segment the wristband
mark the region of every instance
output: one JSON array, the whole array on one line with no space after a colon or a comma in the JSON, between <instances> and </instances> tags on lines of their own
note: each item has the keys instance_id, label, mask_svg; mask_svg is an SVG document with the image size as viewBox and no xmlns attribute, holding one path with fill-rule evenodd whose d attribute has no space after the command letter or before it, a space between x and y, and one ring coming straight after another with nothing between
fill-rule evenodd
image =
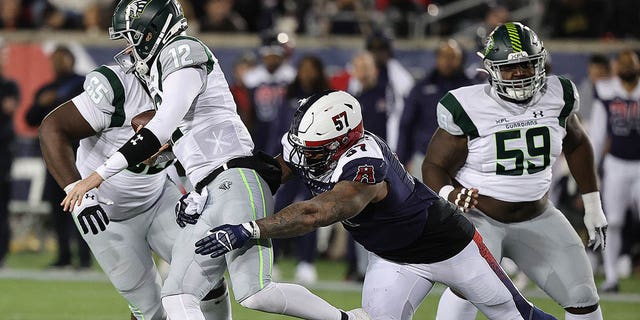
<instances>
[{"instance_id":1,"label":"wristband","mask_svg":"<svg viewBox=\"0 0 640 320\"><path fill-rule=\"evenodd\" d=\"M63 191L64 190L66 194L70 194L68 193L74 188L77 183L81 181L82 180L78 180L74 182L69 184L65 187L64 187Z\"/></svg>"},{"instance_id":2,"label":"wristband","mask_svg":"<svg viewBox=\"0 0 640 320\"><path fill-rule=\"evenodd\" d=\"M243 223L242 226L251 233L250 239L259 239L260 237L260 230L256 222L255 221L251 221L249 222Z\"/></svg>"},{"instance_id":3,"label":"wristband","mask_svg":"<svg viewBox=\"0 0 640 320\"><path fill-rule=\"evenodd\" d=\"M438 195L446 200L448 200L448 197L450 193L454 190L454 187L451 185L446 185L442 187L439 192Z\"/></svg>"},{"instance_id":4,"label":"wristband","mask_svg":"<svg viewBox=\"0 0 640 320\"><path fill-rule=\"evenodd\" d=\"M598 190L593 192L587 193L586 194L582 194L582 198L585 210L585 213L592 210L592 208L595 209L602 211L602 207L600 194Z\"/></svg>"},{"instance_id":5,"label":"wristband","mask_svg":"<svg viewBox=\"0 0 640 320\"><path fill-rule=\"evenodd\" d=\"M123 154L119 152L117 152L110 157L110 158L106 160L104 164L97 168L95 171L103 180L106 180L112 176L118 173L129 166L127 160Z\"/></svg>"}]
</instances>

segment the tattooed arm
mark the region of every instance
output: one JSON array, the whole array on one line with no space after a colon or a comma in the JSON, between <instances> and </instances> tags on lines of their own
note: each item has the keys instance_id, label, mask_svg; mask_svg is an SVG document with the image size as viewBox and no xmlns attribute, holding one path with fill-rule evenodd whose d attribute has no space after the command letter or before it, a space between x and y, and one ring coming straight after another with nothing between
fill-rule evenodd
<instances>
[{"instance_id":1,"label":"tattooed arm","mask_svg":"<svg viewBox=\"0 0 640 320\"><path fill-rule=\"evenodd\" d=\"M387 183L367 184L349 181L339 181L332 190L323 193L309 200L293 203L271 216L255 221L260 231L260 238L286 238L301 235L312 231L320 227L329 225L335 222L350 218L361 212L369 203L378 202L386 197L387 191Z\"/></svg>"}]
</instances>

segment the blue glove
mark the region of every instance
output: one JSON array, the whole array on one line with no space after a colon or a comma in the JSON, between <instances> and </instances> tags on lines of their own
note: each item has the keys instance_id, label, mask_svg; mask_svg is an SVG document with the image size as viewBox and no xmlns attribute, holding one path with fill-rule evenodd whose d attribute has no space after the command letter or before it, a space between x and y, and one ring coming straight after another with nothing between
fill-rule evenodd
<instances>
[{"instance_id":1,"label":"blue glove","mask_svg":"<svg viewBox=\"0 0 640 320\"><path fill-rule=\"evenodd\" d=\"M209 231L207 236L201 239L195 244L196 248L195 253L197 254L206 255L210 254L212 258L218 257L231 251L242 247L246 244L248 240L259 237L256 223L252 221L238 225L232 225L226 224L215 228Z\"/></svg>"},{"instance_id":2,"label":"blue glove","mask_svg":"<svg viewBox=\"0 0 640 320\"><path fill-rule=\"evenodd\" d=\"M182 229L188 224L196 225L198 219L201 215L208 198L208 193L206 188L201 191L200 195L194 191L188 193L182 196L176 204L175 209L176 218L176 222Z\"/></svg>"}]
</instances>

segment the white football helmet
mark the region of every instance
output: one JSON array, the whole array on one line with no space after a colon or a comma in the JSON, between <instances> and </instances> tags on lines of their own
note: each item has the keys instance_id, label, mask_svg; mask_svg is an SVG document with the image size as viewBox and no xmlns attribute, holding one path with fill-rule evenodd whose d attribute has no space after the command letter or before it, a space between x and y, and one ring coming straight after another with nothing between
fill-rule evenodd
<instances>
[{"instance_id":1,"label":"white football helmet","mask_svg":"<svg viewBox=\"0 0 640 320\"><path fill-rule=\"evenodd\" d=\"M360 104L353 96L343 91L335 91L331 90L313 95L300 101L300 105L294 115L288 135L288 140L293 146L290 155L290 162L306 175L318 177L335 168L337 161L341 155L361 138L364 134Z\"/></svg>"}]
</instances>

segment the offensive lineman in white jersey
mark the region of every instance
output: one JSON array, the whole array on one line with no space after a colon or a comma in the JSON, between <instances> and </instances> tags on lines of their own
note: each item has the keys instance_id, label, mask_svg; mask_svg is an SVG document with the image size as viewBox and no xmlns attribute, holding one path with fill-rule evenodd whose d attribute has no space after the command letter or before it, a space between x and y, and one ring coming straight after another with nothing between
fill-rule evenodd
<instances>
[{"instance_id":1,"label":"offensive lineman in white jersey","mask_svg":"<svg viewBox=\"0 0 640 320\"><path fill-rule=\"evenodd\" d=\"M85 194L130 165L139 163L158 151L162 144L171 139L175 156L182 164L190 181L195 187L194 199L203 205L201 216L194 225L188 225L180 234L175 244L170 271L162 290L162 301L170 319L204 319L199 307L199 302L223 275L228 266L235 298L242 306L267 312L283 314L309 319L347 319L355 317L332 306L303 287L298 285L271 282L272 251L270 241L255 240L256 245L216 259L194 254L195 242L206 235L212 227L224 223L234 223L263 217L273 213L273 201L272 194L280 183L281 171L274 158L261 154L252 155L254 146L248 131L237 114L235 104L222 70L207 46L195 38L186 36L187 22L178 3L174 0L122 0L115 9L110 34L113 39L125 39L129 46L115 57L125 71L134 72L144 78L157 108L154 118L91 175L73 188L62 203L65 209L73 208Z\"/></svg>"},{"instance_id":2,"label":"offensive lineman in white jersey","mask_svg":"<svg viewBox=\"0 0 640 320\"><path fill-rule=\"evenodd\" d=\"M606 220L602 208L597 184L592 147L575 113L579 105L577 90L570 80L555 76L546 77L544 68L546 55L542 42L531 29L519 23L510 22L499 26L491 33L482 54L486 71L490 74L490 83L464 87L449 92L440 100L437 109L439 127L431 141L423 165L423 180L442 196L469 211L467 215L483 236L490 251L499 260L504 256L511 258L525 274L565 309L565 319L602 319L592 271L581 240L564 216L548 199L551 177L551 167L560 153L564 152L571 171L582 193L585 209L584 221L594 250L605 245ZM476 310L472 305L447 289L439 303L437 320L453 319L458 320L475 319ZM469 196L477 197L477 201L466 201Z\"/></svg>"},{"instance_id":3,"label":"offensive lineman in white jersey","mask_svg":"<svg viewBox=\"0 0 640 320\"><path fill-rule=\"evenodd\" d=\"M77 225L101 267L116 288L129 304L133 319L167 319L161 303L161 279L152 257L152 250L167 262L171 262L171 251L180 229L175 221L174 207L181 194L169 180L164 170L172 161L151 165L141 164L129 167L102 184L100 188L88 192L82 206L75 207L72 214ZM75 181L87 176L128 140L133 132L130 122L134 116L153 107L152 101L139 81L133 74L126 74L118 67L101 66L87 75L84 85L84 92L57 108L45 118L40 128L40 141L43 155L49 170L65 191L70 191ZM208 319L227 320L230 316L230 301L223 279L202 303L202 308ZM75 161L70 141L81 138ZM100 205L101 198L113 201L112 205Z\"/></svg>"}]
</instances>

